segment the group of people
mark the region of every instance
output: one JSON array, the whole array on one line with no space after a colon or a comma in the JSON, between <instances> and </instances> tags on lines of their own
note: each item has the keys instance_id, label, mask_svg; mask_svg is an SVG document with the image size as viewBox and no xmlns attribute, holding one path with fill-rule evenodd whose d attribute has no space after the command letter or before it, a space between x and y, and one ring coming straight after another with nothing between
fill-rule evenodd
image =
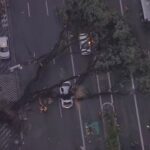
<instances>
[{"instance_id":1,"label":"group of people","mask_svg":"<svg viewBox=\"0 0 150 150\"><path fill-rule=\"evenodd\" d=\"M46 99L42 100L43 99L39 98L40 110L40 112L47 112L48 110L48 104L51 104L53 102L51 98Z\"/></svg>"}]
</instances>

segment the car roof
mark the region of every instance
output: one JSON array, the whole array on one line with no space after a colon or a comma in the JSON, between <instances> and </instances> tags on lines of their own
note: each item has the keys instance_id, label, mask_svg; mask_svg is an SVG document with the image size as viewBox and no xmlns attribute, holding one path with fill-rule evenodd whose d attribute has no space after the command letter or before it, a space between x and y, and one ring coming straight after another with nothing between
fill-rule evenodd
<instances>
[{"instance_id":1,"label":"car roof","mask_svg":"<svg viewBox=\"0 0 150 150\"><path fill-rule=\"evenodd\" d=\"M10 56L9 51L5 52L0 52L0 58L9 58Z\"/></svg>"},{"instance_id":2,"label":"car roof","mask_svg":"<svg viewBox=\"0 0 150 150\"><path fill-rule=\"evenodd\" d=\"M62 93L64 94L68 94L69 93L70 85L71 83L69 81L65 81L67 82L64 82L60 88Z\"/></svg>"},{"instance_id":3,"label":"car roof","mask_svg":"<svg viewBox=\"0 0 150 150\"><path fill-rule=\"evenodd\" d=\"M61 92L64 94L68 94L69 90L69 86L62 86L61 88Z\"/></svg>"},{"instance_id":4,"label":"car roof","mask_svg":"<svg viewBox=\"0 0 150 150\"><path fill-rule=\"evenodd\" d=\"M5 37L0 37L0 48L4 48L7 47L7 43L8 37L4 36Z\"/></svg>"},{"instance_id":5,"label":"car roof","mask_svg":"<svg viewBox=\"0 0 150 150\"><path fill-rule=\"evenodd\" d=\"M84 39L87 40L86 37L87 39L88 35L87 33L80 33L79 35L79 39L82 40Z\"/></svg>"}]
</instances>

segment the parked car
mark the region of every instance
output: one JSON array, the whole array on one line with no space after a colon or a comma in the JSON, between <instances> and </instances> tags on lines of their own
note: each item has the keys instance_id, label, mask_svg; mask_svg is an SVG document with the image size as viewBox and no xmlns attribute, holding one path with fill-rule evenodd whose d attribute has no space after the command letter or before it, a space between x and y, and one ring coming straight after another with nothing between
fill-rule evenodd
<instances>
[{"instance_id":1,"label":"parked car","mask_svg":"<svg viewBox=\"0 0 150 150\"><path fill-rule=\"evenodd\" d=\"M81 53L81 55L90 55L91 53L91 40L90 42L89 37L87 33L80 33L79 36L79 42Z\"/></svg>"},{"instance_id":2,"label":"parked car","mask_svg":"<svg viewBox=\"0 0 150 150\"><path fill-rule=\"evenodd\" d=\"M71 108L73 105L73 96L70 90L71 88L71 82L69 81L65 81L67 82L64 82L61 86L59 90L60 90L61 99L59 100L61 100L61 104L63 108Z\"/></svg>"},{"instance_id":3,"label":"parked car","mask_svg":"<svg viewBox=\"0 0 150 150\"><path fill-rule=\"evenodd\" d=\"M8 37L4 36L5 37L0 37L0 58L3 59L9 59L10 58L10 54L8 46Z\"/></svg>"}]
</instances>

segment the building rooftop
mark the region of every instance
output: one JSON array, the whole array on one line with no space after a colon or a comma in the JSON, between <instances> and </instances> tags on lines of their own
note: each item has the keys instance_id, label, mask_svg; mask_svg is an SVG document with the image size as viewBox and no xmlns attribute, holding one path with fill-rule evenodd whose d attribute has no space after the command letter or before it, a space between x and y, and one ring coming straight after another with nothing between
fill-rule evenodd
<instances>
[{"instance_id":1,"label":"building rooftop","mask_svg":"<svg viewBox=\"0 0 150 150\"><path fill-rule=\"evenodd\" d=\"M150 21L150 0L141 0L141 2L143 10L144 19L148 21Z\"/></svg>"}]
</instances>

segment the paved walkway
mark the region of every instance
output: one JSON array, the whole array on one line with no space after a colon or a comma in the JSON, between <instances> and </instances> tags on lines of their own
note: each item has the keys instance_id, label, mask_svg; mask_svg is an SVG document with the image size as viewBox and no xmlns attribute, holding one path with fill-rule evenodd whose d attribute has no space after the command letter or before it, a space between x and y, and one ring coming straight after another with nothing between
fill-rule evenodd
<instances>
[{"instance_id":1,"label":"paved walkway","mask_svg":"<svg viewBox=\"0 0 150 150\"><path fill-rule=\"evenodd\" d=\"M8 104L16 101L19 97L17 93L18 93L18 79L17 74L13 73L9 73L8 68L15 64L16 64L15 57L13 50L9 47L11 55L11 58L8 60L0 60L0 107L4 107ZM4 123L0 122L0 150L18 150L18 146L17 143L19 138L19 134L16 133L13 128ZM5 1L9 2L6 0L0 0L3 5L4 5L4 9L6 10L6 13L1 16L0 25L0 36L8 36L9 40L10 39L8 19L8 14L6 5ZM10 42L7 43L10 45Z\"/></svg>"}]
</instances>

